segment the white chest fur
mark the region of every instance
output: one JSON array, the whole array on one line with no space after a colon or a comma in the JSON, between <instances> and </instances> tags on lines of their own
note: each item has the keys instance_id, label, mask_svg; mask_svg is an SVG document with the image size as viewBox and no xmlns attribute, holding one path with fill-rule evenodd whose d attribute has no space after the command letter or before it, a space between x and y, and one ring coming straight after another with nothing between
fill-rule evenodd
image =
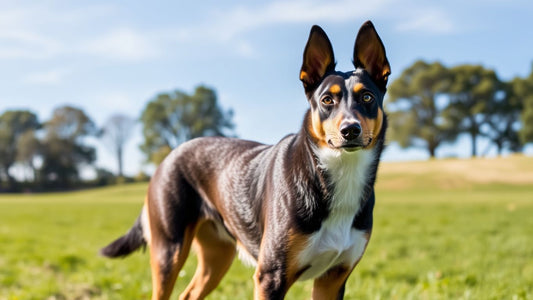
<instances>
[{"instance_id":1,"label":"white chest fur","mask_svg":"<svg viewBox=\"0 0 533 300\"><path fill-rule=\"evenodd\" d=\"M360 208L365 183L369 175L371 165L374 159L374 154L372 150L361 150L351 153L326 148L315 151L320 162L320 167L326 169L330 175L332 181L335 185L335 191L331 202L330 213L327 219L323 221L320 230L312 234L305 249L299 256L299 263L301 267L310 266L298 279L303 280L318 277L332 267L342 264L352 266L363 254L367 241L365 233L352 227L354 218Z\"/></svg>"}]
</instances>

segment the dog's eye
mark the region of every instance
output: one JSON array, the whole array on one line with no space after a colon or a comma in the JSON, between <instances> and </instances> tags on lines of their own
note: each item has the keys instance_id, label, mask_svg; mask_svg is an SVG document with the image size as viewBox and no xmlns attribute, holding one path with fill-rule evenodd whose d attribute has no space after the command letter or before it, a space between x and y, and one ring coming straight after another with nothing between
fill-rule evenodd
<instances>
[{"instance_id":1,"label":"dog's eye","mask_svg":"<svg viewBox=\"0 0 533 300\"><path fill-rule=\"evenodd\" d=\"M324 105L332 105L334 102L332 98L328 96L324 97L321 101Z\"/></svg>"},{"instance_id":2,"label":"dog's eye","mask_svg":"<svg viewBox=\"0 0 533 300\"><path fill-rule=\"evenodd\" d=\"M362 98L363 102L367 103L371 102L374 98L370 93L367 93L363 94Z\"/></svg>"}]
</instances>

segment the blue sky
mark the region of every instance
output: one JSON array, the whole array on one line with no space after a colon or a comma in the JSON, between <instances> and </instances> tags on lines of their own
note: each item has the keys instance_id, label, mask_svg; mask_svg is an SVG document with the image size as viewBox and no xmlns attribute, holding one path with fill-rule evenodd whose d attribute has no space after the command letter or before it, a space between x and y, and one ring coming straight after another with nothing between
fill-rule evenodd
<instances>
[{"instance_id":1,"label":"blue sky","mask_svg":"<svg viewBox=\"0 0 533 300\"><path fill-rule=\"evenodd\" d=\"M385 44L392 69L391 81L417 59L438 60L449 66L464 63L482 64L497 71L502 80L529 74L533 60L533 0L440 1L392 0L358 1L309 1L305 0L267 1L154 1L150 2L128 1L0 1L0 112L10 109L30 109L39 115L41 121L48 120L53 109L69 103L84 110L101 126L111 114L119 112L138 118L146 103L159 93L179 89L190 93L197 84L205 84L216 89L223 107L234 109L238 136L273 144L288 133L298 131L307 105L298 74L309 30L313 24L319 24L328 33L334 48L339 70L350 70L354 39L360 25L368 19L372 20ZM134 174L141 168L142 158L137 146L142 142L139 126L125 153L127 173ZM392 144L384 155L387 160L421 159L426 157L423 151L401 151ZM92 140L98 148L98 165L115 170L113 158L106 148ZM460 142L458 147L440 149L439 156L469 155L469 142Z\"/></svg>"}]
</instances>

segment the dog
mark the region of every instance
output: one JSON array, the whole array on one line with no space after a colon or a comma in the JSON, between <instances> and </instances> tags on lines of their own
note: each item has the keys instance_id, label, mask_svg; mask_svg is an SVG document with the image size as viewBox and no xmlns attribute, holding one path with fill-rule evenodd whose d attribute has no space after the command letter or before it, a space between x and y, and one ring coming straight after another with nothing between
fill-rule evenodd
<instances>
[{"instance_id":1,"label":"dog","mask_svg":"<svg viewBox=\"0 0 533 300\"><path fill-rule=\"evenodd\" d=\"M347 72L336 71L333 48L325 32L317 25L312 27L304 52L300 76L310 106L304 117L302 128L298 133L287 136L273 146L235 138L211 137L198 138L184 143L171 152L159 166L152 177L141 214L128 232L101 250L101 254L108 257L123 257L144 245L149 244L153 290L152 299L169 299L178 274L194 244L198 257L198 265L192 280L181 295L179 299L202 299L215 288L229 268L237 253L244 260L255 266L254 281L254 299L282 299L295 280L314 279L312 299L343 299L346 280L361 258L371 235L375 200L374 187L377 170L384 144L387 121L383 108L383 101L390 69L384 46L372 23L368 20L360 29L356 38L353 57L355 70Z\"/></svg>"}]
</instances>

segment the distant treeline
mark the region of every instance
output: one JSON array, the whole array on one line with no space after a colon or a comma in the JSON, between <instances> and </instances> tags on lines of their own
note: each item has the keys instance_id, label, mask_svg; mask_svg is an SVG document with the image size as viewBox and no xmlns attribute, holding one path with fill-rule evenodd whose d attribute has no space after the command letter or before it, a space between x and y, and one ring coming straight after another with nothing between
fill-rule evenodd
<instances>
[{"instance_id":1,"label":"distant treeline","mask_svg":"<svg viewBox=\"0 0 533 300\"><path fill-rule=\"evenodd\" d=\"M533 65L530 76L523 78L518 77L508 81L502 81L495 71L479 65L463 65L447 67L438 62L429 63L424 61L418 61L402 72L401 76L389 85L388 107L390 123L390 139L398 142L403 147L424 147L431 157L435 156L436 149L444 143L455 141L459 135L466 134L471 138L473 157L480 154L476 146L476 141L480 136L488 139L499 155L505 150L512 152L520 152L526 143L533 142Z\"/></svg>"},{"instance_id":2,"label":"distant treeline","mask_svg":"<svg viewBox=\"0 0 533 300\"><path fill-rule=\"evenodd\" d=\"M67 105L56 108L50 119L41 122L36 114L28 110L7 110L0 115L0 192L15 192L61 190L104 185L137 180L147 180L147 175L141 173L133 178L126 178L123 174L123 156L124 148L131 135L136 122L141 122L144 142L140 147L146 156L146 162L158 163L176 146L186 140L200 136L213 135L233 135L232 110L224 111L219 107L215 90L199 85L191 96L181 91L160 94L150 101L142 112L139 119L123 114L112 115L100 128L82 109ZM118 173L114 174L108 170L94 167L97 156L97 150L86 142L88 137L97 137L116 157ZM89 181L83 181L79 174L83 167L93 167L96 172L96 178Z\"/></svg>"},{"instance_id":3,"label":"distant treeline","mask_svg":"<svg viewBox=\"0 0 533 300\"><path fill-rule=\"evenodd\" d=\"M29 110L9 110L0 115L0 192L61 190L147 179L146 175L141 173L135 178L126 178L123 174L123 151L136 123L141 122L144 140L140 147L148 163L159 164L170 151L184 141L201 136L234 136L233 111L220 108L214 89L199 85L191 95L178 91L160 94L150 100L138 118L122 114L113 115L99 128L82 109L66 105L55 109L50 119L43 122L39 121L38 116ZM435 156L436 149L444 143L455 141L459 135L466 134L472 139L472 156L478 155L476 141L480 136L489 139L499 154L504 150L520 152L525 144L533 141L533 70L527 78L515 78L509 81L501 81L495 71L479 65L462 65L449 68L437 62L417 61L389 85L387 108L389 115L389 140L398 141L402 147L424 147L431 157ZM117 162L118 172L114 174L107 170L93 167L97 153L94 147L87 144L87 137L97 137L113 153ZM87 166L96 169L96 178L87 183L80 178L80 169Z\"/></svg>"}]
</instances>

